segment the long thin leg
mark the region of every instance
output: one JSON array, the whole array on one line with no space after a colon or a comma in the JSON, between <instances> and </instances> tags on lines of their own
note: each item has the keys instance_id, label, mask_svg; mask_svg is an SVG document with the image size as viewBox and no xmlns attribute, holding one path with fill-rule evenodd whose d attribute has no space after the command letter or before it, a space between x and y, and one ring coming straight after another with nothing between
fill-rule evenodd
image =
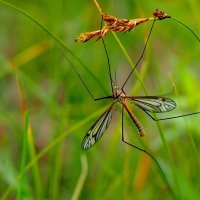
<instances>
[{"instance_id":1,"label":"long thin leg","mask_svg":"<svg viewBox=\"0 0 200 200\"><path fill-rule=\"evenodd\" d=\"M155 121L159 121L164 120L174 119L184 117L190 116L191 115L200 114L200 112L195 112L181 115L171 117L163 118L159 118L157 119L150 114L146 111L142 109L149 117Z\"/></svg>"},{"instance_id":2,"label":"long thin leg","mask_svg":"<svg viewBox=\"0 0 200 200\"><path fill-rule=\"evenodd\" d=\"M163 177L164 181L169 189L171 193L174 198L175 200L176 198L176 197L173 190L172 189L168 181L167 180L166 176L160 165L153 155L145 150L138 147L126 141L125 140L123 128L124 120L124 107L122 107L122 142L123 142L128 145L147 154L155 163L159 169L161 173L161 174Z\"/></svg>"},{"instance_id":3,"label":"long thin leg","mask_svg":"<svg viewBox=\"0 0 200 200\"><path fill-rule=\"evenodd\" d=\"M102 97L94 99L96 101L104 99L110 99L114 97L112 96L104 96L106 97Z\"/></svg>"},{"instance_id":4,"label":"long thin leg","mask_svg":"<svg viewBox=\"0 0 200 200\"><path fill-rule=\"evenodd\" d=\"M165 173L163 171L160 165L156 159L155 159L153 155L145 150L138 147L132 144L127 142L128 141L125 141L123 128L124 120L124 107L122 107L122 142L123 142L128 145L132 147L145 153L152 158L152 159L156 164L160 170L161 173L164 178L166 179Z\"/></svg>"},{"instance_id":5,"label":"long thin leg","mask_svg":"<svg viewBox=\"0 0 200 200\"><path fill-rule=\"evenodd\" d=\"M113 81L111 73L111 69L110 62L107 49L103 38L102 39L102 40L105 51L107 59L109 71L110 85L111 85L112 95L114 95L113 86Z\"/></svg>"},{"instance_id":6,"label":"long thin leg","mask_svg":"<svg viewBox=\"0 0 200 200\"><path fill-rule=\"evenodd\" d=\"M104 99L112 98L112 96L103 97L97 98L94 97L89 88L86 84L82 77L80 75L78 71L74 65L71 61L64 53L63 51L64 58L65 57L70 64L74 70L76 74L84 86L85 88L88 92L92 99L95 101L99 100Z\"/></svg>"},{"instance_id":7,"label":"long thin leg","mask_svg":"<svg viewBox=\"0 0 200 200\"><path fill-rule=\"evenodd\" d=\"M80 75L78 71L74 65L71 61L65 54L62 50L60 51L62 51L64 56L66 59L70 64L78 77L84 86L85 88L88 92L92 99L95 101L95 99L90 90L83 79Z\"/></svg>"},{"instance_id":8,"label":"long thin leg","mask_svg":"<svg viewBox=\"0 0 200 200\"><path fill-rule=\"evenodd\" d=\"M135 66L132 70L122 86L121 90L122 88L122 91L124 87L131 76L137 67L142 58L143 58L147 45L150 38L150 36L152 32L154 25L156 21L157 20L154 20L151 27L150 32L149 32L147 40L143 49L142 53L137 62L135 65Z\"/></svg>"},{"instance_id":9,"label":"long thin leg","mask_svg":"<svg viewBox=\"0 0 200 200\"><path fill-rule=\"evenodd\" d=\"M109 70L109 74L110 84L112 92L112 96L114 94L113 87L113 81L111 73L111 69L110 62L107 49L103 38L102 37L102 41L106 55L108 66ZM100 30L102 29L103 20L103 16L102 15Z\"/></svg>"}]
</instances>

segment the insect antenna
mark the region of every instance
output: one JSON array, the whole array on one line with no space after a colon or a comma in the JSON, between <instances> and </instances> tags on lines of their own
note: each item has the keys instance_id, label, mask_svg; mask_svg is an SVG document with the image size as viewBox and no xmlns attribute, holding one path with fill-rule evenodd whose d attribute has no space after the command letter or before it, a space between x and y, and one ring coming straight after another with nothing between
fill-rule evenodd
<instances>
[{"instance_id":1,"label":"insect antenna","mask_svg":"<svg viewBox=\"0 0 200 200\"><path fill-rule=\"evenodd\" d=\"M156 21L154 18L149 34L148 33L148 37L144 47L141 55L135 65L135 66L130 73L122 86L121 90L122 88L122 91L125 86L127 82L137 67L142 58L143 58L147 45L150 38L150 36L153 30L154 25Z\"/></svg>"}]
</instances>

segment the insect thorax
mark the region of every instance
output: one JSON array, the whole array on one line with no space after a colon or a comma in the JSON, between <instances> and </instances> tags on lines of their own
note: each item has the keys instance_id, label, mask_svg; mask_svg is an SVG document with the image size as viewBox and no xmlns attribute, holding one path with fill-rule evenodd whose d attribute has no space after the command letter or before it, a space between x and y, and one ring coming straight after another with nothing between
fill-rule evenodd
<instances>
[{"instance_id":1,"label":"insect thorax","mask_svg":"<svg viewBox=\"0 0 200 200\"><path fill-rule=\"evenodd\" d=\"M127 95L124 93L125 92L121 90L121 87L120 89L116 83L115 83L114 87L113 91L114 89L113 93L114 91L114 99L121 103L124 103L125 99L124 97Z\"/></svg>"}]
</instances>

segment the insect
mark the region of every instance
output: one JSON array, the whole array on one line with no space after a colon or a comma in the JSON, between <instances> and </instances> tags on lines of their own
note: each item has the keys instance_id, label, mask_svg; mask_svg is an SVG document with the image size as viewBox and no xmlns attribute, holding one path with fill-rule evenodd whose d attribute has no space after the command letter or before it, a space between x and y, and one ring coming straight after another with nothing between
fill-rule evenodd
<instances>
[{"instance_id":1,"label":"insect","mask_svg":"<svg viewBox=\"0 0 200 200\"><path fill-rule=\"evenodd\" d=\"M113 91L113 95L111 96L100 98L100 99L111 98L113 99L113 101L109 107L106 110L96 121L91 127L86 134L84 138L82 143L82 147L84 150L88 149L94 145L102 136L108 127L111 121L112 117L112 112L114 107L116 103L120 103L122 106L122 141L125 142L124 140L123 127L123 117L124 109L126 110L133 122L136 126L138 130L140 136L144 136L144 131L139 121L134 114L130 109L127 103L129 102L133 102L134 104L140 108L145 112L158 113L167 112L172 110L176 108L176 103L171 99L165 97L157 96L127 96L125 92L119 88L119 87L115 81Z\"/></svg>"}]
</instances>

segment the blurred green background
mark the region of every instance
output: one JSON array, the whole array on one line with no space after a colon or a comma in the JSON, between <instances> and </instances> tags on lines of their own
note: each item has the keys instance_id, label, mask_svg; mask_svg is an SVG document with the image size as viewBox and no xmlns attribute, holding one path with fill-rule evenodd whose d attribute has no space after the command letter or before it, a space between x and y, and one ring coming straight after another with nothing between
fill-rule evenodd
<instances>
[{"instance_id":1,"label":"blurred green background","mask_svg":"<svg viewBox=\"0 0 200 200\"><path fill-rule=\"evenodd\" d=\"M126 114L124 129L127 141L151 152L160 164L166 176L166 181L161 174L159 169L151 159L143 153L124 144L121 140L121 106L113 111L113 118L110 126L98 143L86 152L81 149L82 139L87 131L106 107L110 105L110 100L93 101L64 55L68 56L96 98L110 94L110 87L107 62L102 42L89 41L80 45L73 41L81 33L98 30L100 26L101 16L92 0L55 0L25 1L13 0L8 2L23 10L56 35L87 67L97 79L92 76L69 52L64 50L51 36L21 13L0 1L0 124L0 199L99 199L164 199L200 199L200 159L199 155L200 135L199 123L200 115L195 115L184 118L162 121L157 124L139 109L132 105L130 107L142 124L147 136L140 139L136 129L133 123ZM149 95L164 95L177 101L177 110L157 116L162 118L200 111L200 68L200 48L198 40L184 27L171 19L167 19L156 23L143 59L138 67L141 78ZM99 1L103 11L118 17L128 19L152 16L152 11L157 8L182 21L200 35L200 16L199 12L200 2L196 0L177 1L117 0ZM127 33L118 33L117 35L123 44L134 63L140 56L152 22L148 22ZM119 85L123 83L131 69L130 65L112 34L110 32L105 39L109 55L113 76L116 70L117 80ZM125 87L127 95L145 95L144 90L134 74ZM23 144L23 138L26 138L25 123L28 119L24 117L25 111L29 111L29 125L28 140ZM167 184L172 188L171 192Z\"/></svg>"}]
</instances>

